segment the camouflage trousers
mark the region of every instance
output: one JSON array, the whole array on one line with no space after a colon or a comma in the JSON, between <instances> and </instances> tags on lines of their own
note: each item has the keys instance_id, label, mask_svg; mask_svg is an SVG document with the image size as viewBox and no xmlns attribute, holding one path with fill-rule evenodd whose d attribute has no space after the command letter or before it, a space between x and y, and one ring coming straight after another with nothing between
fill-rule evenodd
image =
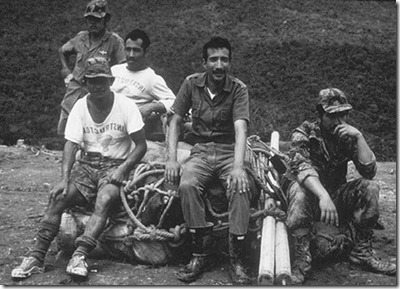
<instances>
[{"instance_id":1,"label":"camouflage trousers","mask_svg":"<svg viewBox=\"0 0 400 289\"><path fill-rule=\"evenodd\" d=\"M379 187L377 183L366 179L360 178L348 182L329 192L338 214L340 225L345 225L350 222L357 228L372 228L376 223L379 217L379 209L378 205L379 193ZM292 231L301 228L311 227L314 221L319 220L321 213L318 205L318 201L316 197L297 182L291 182L285 191L288 200L287 217L287 227Z\"/></svg>"},{"instance_id":2,"label":"camouflage trousers","mask_svg":"<svg viewBox=\"0 0 400 289\"><path fill-rule=\"evenodd\" d=\"M331 191L331 197L336 207L338 214L340 223L339 227L329 225L319 221L321 213L318 204L317 198L310 192L306 190L298 182L291 182L286 188L283 186L288 201L287 216L286 224L291 233L306 232L311 232L311 238L310 249L313 260L339 259L347 256L356 242L355 237L356 231L363 230L368 230L374 227L379 217L378 199L379 197L379 187L376 182L360 178L346 183Z\"/></svg>"}]
</instances>

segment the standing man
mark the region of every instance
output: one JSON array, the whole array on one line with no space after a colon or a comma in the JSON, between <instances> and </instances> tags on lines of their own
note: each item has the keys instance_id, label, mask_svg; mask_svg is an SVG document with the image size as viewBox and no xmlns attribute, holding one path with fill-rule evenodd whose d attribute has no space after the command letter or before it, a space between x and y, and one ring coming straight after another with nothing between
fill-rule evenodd
<instances>
[{"instance_id":1,"label":"standing man","mask_svg":"<svg viewBox=\"0 0 400 289\"><path fill-rule=\"evenodd\" d=\"M310 229L315 215L320 221L331 225L348 224L354 229L354 246L349 257L350 263L360 265L370 271L391 275L396 274L396 265L379 259L372 249L373 228L379 217L379 208L378 204L379 190L378 184L372 180L376 173L377 168L375 156L366 142L362 133L356 128L348 123L348 112L352 108L343 92L335 88L328 88L320 91L317 107L318 121L313 123L306 121L293 132L291 137L290 166L297 180L287 182L283 187L287 194L289 202L287 214L287 225L293 237L295 250L294 263L292 267L292 285L303 283L307 273L311 268L310 239ZM348 161L352 161L362 177L348 182L346 180Z\"/></svg>"},{"instance_id":2,"label":"standing man","mask_svg":"<svg viewBox=\"0 0 400 289\"><path fill-rule=\"evenodd\" d=\"M143 30L135 29L128 34L125 38L125 55L128 62L110 67L115 80L111 89L116 92L124 95L134 100L138 106L145 123L145 128L146 138L150 140L159 140L157 128L161 127L160 115L167 113L171 113L171 107L175 99L175 95L166 84L165 80L154 72L154 70L147 66L145 56L150 43L149 37Z\"/></svg>"},{"instance_id":3,"label":"standing man","mask_svg":"<svg viewBox=\"0 0 400 289\"><path fill-rule=\"evenodd\" d=\"M143 122L139 111L135 103L123 96L111 92L110 87L114 79L105 59L91 58L88 62L88 68L84 78L89 94L78 100L72 110L67 122L65 134L66 142L63 153L61 181L52 189L48 206L39 227L36 244L29 257L24 258L23 263L11 271L11 276L15 278L26 278L32 274L44 272L44 259L52 240L57 236L63 211L74 206L84 206L91 202L95 204L94 212L91 216L82 235L76 239L76 249L67 267L67 273L75 276L86 277L88 273L86 259L90 252L96 247L97 241L106 224L109 213L116 205L120 205L119 191L122 184L129 176L130 171L141 159L146 151L146 142L144 137ZM75 163L75 154L82 142L86 154Z\"/></svg>"},{"instance_id":4,"label":"standing man","mask_svg":"<svg viewBox=\"0 0 400 289\"><path fill-rule=\"evenodd\" d=\"M251 280L246 273L242 264L244 239L247 232L250 215L250 203L256 192L250 190L245 160L247 130L249 119L249 99L247 86L236 78L228 74L231 64L231 45L226 38L214 37L203 46L203 64L206 72L193 74L187 77L183 83L172 107L174 113L170 122L169 133L169 152L165 174L166 181L175 184L180 181L178 191L181 201L184 218L189 230L192 240L192 258L189 264L178 273L178 279L184 282L193 282L206 270L209 264L209 255L212 250L212 239L213 223L206 222L205 209L205 195L208 187L215 177L222 181L229 203L229 235L230 273L234 284L249 284ZM182 120L191 108L193 125L192 138L196 143L180 177L180 166L177 160L177 144Z\"/></svg>"},{"instance_id":5,"label":"standing man","mask_svg":"<svg viewBox=\"0 0 400 289\"><path fill-rule=\"evenodd\" d=\"M62 67L61 74L66 85L66 92L61 105L61 112L57 130L57 133L62 136L64 135L67 119L70 112L76 101L88 93L82 82L85 72L85 66L88 59L94 57L99 57L106 58L111 66L125 61L123 39L115 33L109 32L106 28L111 16L108 12L108 5L106 0L92 0L87 6L84 15L88 27L88 31L82 31L63 45L59 50L59 54ZM72 73L68 66L69 57L73 55L77 57L75 63Z\"/></svg>"}]
</instances>

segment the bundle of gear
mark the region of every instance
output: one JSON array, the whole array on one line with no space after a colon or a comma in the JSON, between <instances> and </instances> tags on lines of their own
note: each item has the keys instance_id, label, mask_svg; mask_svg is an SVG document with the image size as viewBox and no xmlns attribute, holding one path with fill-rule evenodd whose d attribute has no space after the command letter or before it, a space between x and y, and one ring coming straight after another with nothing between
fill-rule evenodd
<instances>
[{"instance_id":1,"label":"bundle of gear","mask_svg":"<svg viewBox=\"0 0 400 289\"><path fill-rule=\"evenodd\" d=\"M120 189L121 206L110 215L106 228L99 239L95 250L91 253L92 257L101 258L109 257L127 261L134 264L148 264L156 266L174 263L188 256L190 243L180 204L179 197L176 192L177 186L173 186L164 182L164 173L165 163L161 161L152 161L139 164L132 173L128 182ZM286 205L285 195L278 184L280 175L288 172L285 163L286 156L263 142L256 136L252 136L248 139L247 160L252 164L248 174L254 180L255 188L261 193L258 202L252 205L252 212L250 220L249 232L251 243L249 247L259 255L262 220L268 215L284 221L286 216L284 212ZM346 227L337 228L316 222L314 226L311 244L311 250L315 260L340 257L350 251L352 244L351 231ZM217 238L220 252L227 252L228 225L227 204L224 191L222 185L217 181L212 184L206 195L207 213L209 220L214 223L213 235ZM84 208L76 207L63 213L60 229L57 239L57 248L67 254L71 254L74 250L75 239L82 234L93 208ZM264 202L266 197L273 197L281 205L273 210L264 209Z\"/></svg>"}]
</instances>

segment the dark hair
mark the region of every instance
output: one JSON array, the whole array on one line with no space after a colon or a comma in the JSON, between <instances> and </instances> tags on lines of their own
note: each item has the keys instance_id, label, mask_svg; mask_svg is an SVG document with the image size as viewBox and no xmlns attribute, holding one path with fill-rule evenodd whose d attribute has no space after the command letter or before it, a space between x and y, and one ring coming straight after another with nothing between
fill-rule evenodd
<instances>
[{"instance_id":1,"label":"dark hair","mask_svg":"<svg viewBox=\"0 0 400 289\"><path fill-rule=\"evenodd\" d=\"M125 40L125 44L128 39L134 40L141 39L142 39L143 43L142 42L142 47L145 51L149 46L150 44L150 40L148 36L143 30L139 29L135 29L130 32L130 33L126 35Z\"/></svg>"},{"instance_id":2,"label":"dark hair","mask_svg":"<svg viewBox=\"0 0 400 289\"><path fill-rule=\"evenodd\" d=\"M208 51L206 51L210 48L227 48L229 52L229 57L231 60L232 50L231 45L227 39L220 37L212 37L211 40L206 43L203 47L203 59L206 60L207 60L208 56Z\"/></svg>"}]
</instances>

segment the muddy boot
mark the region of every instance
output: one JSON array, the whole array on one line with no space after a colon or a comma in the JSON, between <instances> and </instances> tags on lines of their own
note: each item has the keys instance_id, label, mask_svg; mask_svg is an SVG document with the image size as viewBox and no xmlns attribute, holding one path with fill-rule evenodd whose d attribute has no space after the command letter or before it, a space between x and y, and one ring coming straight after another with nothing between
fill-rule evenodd
<instances>
[{"instance_id":1,"label":"muddy boot","mask_svg":"<svg viewBox=\"0 0 400 289\"><path fill-rule=\"evenodd\" d=\"M193 228L189 229L190 235L192 239L192 258L188 265L187 265L182 269L177 272L177 278L181 281L187 283L193 282L199 278L203 272L207 271L210 261L209 256L212 251L213 247L213 243L212 234L213 227L211 224L209 227L203 228Z\"/></svg>"},{"instance_id":2,"label":"muddy boot","mask_svg":"<svg viewBox=\"0 0 400 289\"><path fill-rule=\"evenodd\" d=\"M362 266L364 268L369 271L389 275L396 275L397 269L396 264L385 261L382 260L375 255L375 252L372 248L371 239L372 241L373 231L369 229L370 230L356 230L355 239L355 246L352 250L350 254L349 259L350 263Z\"/></svg>"},{"instance_id":3,"label":"muddy boot","mask_svg":"<svg viewBox=\"0 0 400 289\"><path fill-rule=\"evenodd\" d=\"M294 260L292 265L291 274L292 285L302 285L305 279L306 275L311 269L311 263L312 259L310 251L310 235L309 230L301 229L296 230L292 233L294 245Z\"/></svg>"},{"instance_id":4,"label":"muddy boot","mask_svg":"<svg viewBox=\"0 0 400 289\"><path fill-rule=\"evenodd\" d=\"M251 278L247 275L242 263L243 257L244 246L244 242L245 236L236 235L229 233L229 244L230 264L229 271L232 281L233 285L251 285Z\"/></svg>"}]
</instances>

